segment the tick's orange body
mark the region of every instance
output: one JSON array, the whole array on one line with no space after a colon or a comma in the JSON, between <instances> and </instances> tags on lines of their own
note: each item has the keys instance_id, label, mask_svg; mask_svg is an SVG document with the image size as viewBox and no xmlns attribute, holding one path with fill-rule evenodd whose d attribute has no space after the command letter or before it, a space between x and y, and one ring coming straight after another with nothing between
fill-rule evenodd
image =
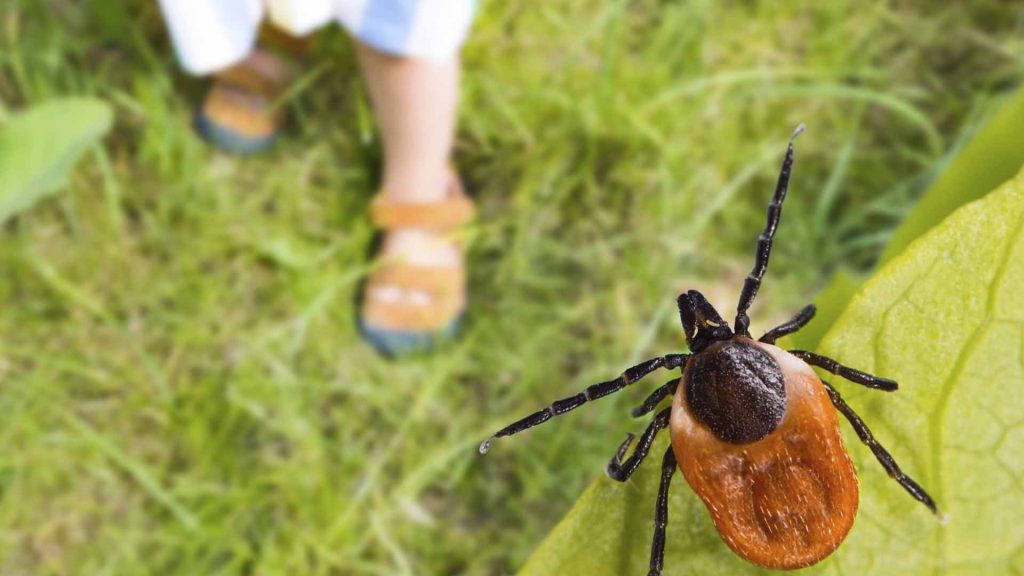
<instances>
[{"instance_id":1,"label":"tick's orange body","mask_svg":"<svg viewBox=\"0 0 1024 576\"><path fill-rule=\"evenodd\" d=\"M812 565L828 555L840 545L852 526L858 507L858 483L852 463L841 440L836 412L821 381L806 363L780 348L750 340L751 344L767 352L779 365L784 376L787 402L786 412L779 426L765 437L750 444L734 444L722 441L693 415L682 392L675 395L670 422L672 445L678 465L690 485L706 505L723 540L738 555L758 565L776 569L794 569ZM690 375L684 368L683 381Z\"/></svg>"}]
</instances>

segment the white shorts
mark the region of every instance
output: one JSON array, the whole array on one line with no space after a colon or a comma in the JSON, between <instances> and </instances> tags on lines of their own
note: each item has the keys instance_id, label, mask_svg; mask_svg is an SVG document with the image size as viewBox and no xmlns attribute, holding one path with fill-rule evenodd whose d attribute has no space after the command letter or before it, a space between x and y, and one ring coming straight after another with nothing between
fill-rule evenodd
<instances>
[{"instance_id":1,"label":"white shorts","mask_svg":"<svg viewBox=\"0 0 1024 576\"><path fill-rule=\"evenodd\" d=\"M360 41L386 53L438 61L450 61L457 53L466 36L476 8L476 0L160 0L160 5L180 61L185 70L194 74L208 74L227 67L248 55L254 46L261 21L267 16L276 25L295 35L305 35L330 22L338 22Z\"/></svg>"}]
</instances>

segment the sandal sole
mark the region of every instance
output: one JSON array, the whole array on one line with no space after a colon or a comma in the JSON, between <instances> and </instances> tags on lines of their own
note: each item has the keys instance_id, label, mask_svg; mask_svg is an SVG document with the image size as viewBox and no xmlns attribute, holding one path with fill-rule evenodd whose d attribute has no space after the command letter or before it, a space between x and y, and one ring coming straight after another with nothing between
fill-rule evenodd
<instances>
[{"instance_id":1,"label":"sandal sole","mask_svg":"<svg viewBox=\"0 0 1024 576\"><path fill-rule=\"evenodd\" d=\"M382 354L389 357L397 357L412 354L429 352L441 343L452 340L460 333L465 314L463 311L445 327L437 331L427 332L418 332L381 328L366 324L362 318L359 319L359 328L363 338Z\"/></svg>"},{"instance_id":2,"label":"sandal sole","mask_svg":"<svg viewBox=\"0 0 1024 576\"><path fill-rule=\"evenodd\" d=\"M277 133L262 137L252 137L241 134L212 120L201 109L196 112L194 122L195 130L202 138L221 150L235 154L246 155L264 151L276 142Z\"/></svg>"}]
</instances>

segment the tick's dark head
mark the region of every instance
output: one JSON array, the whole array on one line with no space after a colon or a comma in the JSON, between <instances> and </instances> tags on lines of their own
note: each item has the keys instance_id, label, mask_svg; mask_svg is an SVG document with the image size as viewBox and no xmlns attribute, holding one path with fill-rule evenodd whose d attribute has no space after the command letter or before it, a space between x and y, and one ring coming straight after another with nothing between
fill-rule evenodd
<instances>
[{"instance_id":1,"label":"tick's dark head","mask_svg":"<svg viewBox=\"0 0 1024 576\"><path fill-rule=\"evenodd\" d=\"M701 293L695 290L691 290L680 295L677 299L677 303L681 320L689 347L695 355L714 342L730 339L733 335L728 323L723 320L719 314Z\"/></svg>"}]
</instances>

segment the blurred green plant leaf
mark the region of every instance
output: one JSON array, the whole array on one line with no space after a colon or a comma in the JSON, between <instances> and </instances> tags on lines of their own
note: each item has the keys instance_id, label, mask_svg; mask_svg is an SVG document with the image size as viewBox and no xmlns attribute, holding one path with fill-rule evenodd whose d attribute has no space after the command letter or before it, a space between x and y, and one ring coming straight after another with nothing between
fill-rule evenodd
<instances>
[{"instance_id":1,"label":"blurred green plant leaf","mask_svg":"<svg viewBox=\"0 0 1024 576\"><path fill-rule=\"evenodd\" d=\"M912 241L941 221L959 206L979 198L1013 176L1024 164L1024 148L1021 137L1024 132L1024 88L1015 94L957 156L940 178L928 189L916 206L895 231L882 254L879 265L883 265L905 249ZM814 301L819 308L815 319L808 328L791 337L796 346L806 349L815 349L829 327L867 278L840 271Z\"/></svg>"},{"instance_id":2,"label":"blurred green plant leaf","mask_svg":"<svg viewBox=\"0 0 1024 576\"><path fill-rule=\"evenodd\" d=\"M112 122L111 106L101 100L90 98L68 98L46 102L14 116L0 126L0 223L31 207L42 198L56 190L63 182L78 159L108 131Z\"/></svg>"},{"instance_id":3,"label":"blurred green plant leaf","mask_svg":"<svg viewBox=\"0 0 1024 576\"><path fill-rule=\"evenodd\" d=\"M838 381L836 385L908 472L929 489L950 521L944 526L887 476L845 423L842 429L861 478L861 508L850 536L835 554L802 574L1006 574L1024 571L1024 453L1024 309L1019 305L1024 283L1024 172L984 198L962 207L882 268L856 295L823 340L822 351L850 365L897 379L903 385L898 393L886 394ZM661 451L667 446L665 434L633 480L620 484L603 477L592 485L536 551L521 574L532 576L574 574L617 575L646 574ZM665 575L770 574L732 555L716 534L706 510L677 473L671 492Z\"/></svg>"},{"instance_id":4,"label":"blurred green plant leaf","mask_svg":"<svg viewBox=\"0 0 1024 576\"><path fill-rule=\"evenodd\" d=\"M896 230L883 253L881 263L886 263L900 253L915 239L937 224L956 209L966 203L979 198L1014 176L1024 164L1024 146L1021 141L1024 130L1024 89L1017 92L986 125L962 150L949 167L928 190Z\"/></svg>"}]
</instances>

